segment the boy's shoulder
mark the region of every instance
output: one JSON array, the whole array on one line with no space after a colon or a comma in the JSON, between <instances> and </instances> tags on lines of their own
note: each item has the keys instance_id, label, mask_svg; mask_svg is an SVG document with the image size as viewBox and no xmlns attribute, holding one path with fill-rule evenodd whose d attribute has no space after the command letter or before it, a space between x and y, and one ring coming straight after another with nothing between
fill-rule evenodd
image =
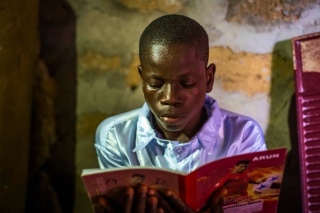
<instances>
[{"instance_id":1,"label":"boy's shoulder","mask_svg":"<svg viewBox=\"0 0 320 213\"><path fill-rule=\"evenodd\" d=\"M234 112L221 108L220 109L221 117L222 117L224 122L228 123L230 125L242 126L246 126L259 127L260 129L260 126L256 120L248 116L244 115Z\"/></svg>"},{"instance_id":2,"label":"boy's shoulder","mask_svg":"<svg viewBox=\"0 0 320 213\"><path fill-rule=\"evenodd\" d=\"M97 129L97 131L101 130L103 129L104 131L109 130L114 127L124 125L129 122L137 122L137 120L141 112L141 108L139 108L119 114L109 117L103 120L99 125Z\"/></svg>"}]
</instances>

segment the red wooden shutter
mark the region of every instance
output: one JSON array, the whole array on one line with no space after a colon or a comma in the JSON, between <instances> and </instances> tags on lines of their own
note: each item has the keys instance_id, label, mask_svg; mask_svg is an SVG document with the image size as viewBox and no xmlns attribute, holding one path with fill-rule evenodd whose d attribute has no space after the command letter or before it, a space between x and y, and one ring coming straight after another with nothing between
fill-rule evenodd
<instances>
[{"instance_id":1,"label":"red wooden shutter","mask_svg":"<svg viewBox=\"0 0 320 213\"><path fill-rule=\"evenodd\" d=\"M301 175L302 203L304 213L311 212L320 212L320 32L298 37L292 39L294 64L295 78L296 106L297 104L297 120L299 143L300 167Z\"/></svg>"}]
</instances>

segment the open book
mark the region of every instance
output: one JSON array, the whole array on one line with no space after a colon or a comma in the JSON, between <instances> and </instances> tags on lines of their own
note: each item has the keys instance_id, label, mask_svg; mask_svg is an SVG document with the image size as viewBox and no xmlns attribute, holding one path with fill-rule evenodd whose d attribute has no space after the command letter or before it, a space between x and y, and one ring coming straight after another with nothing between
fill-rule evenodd
<instances>
[{"instance_id":1,"label":"open book","mask_svg":"<svg viewBox=\"0 0 320 213\"><path fill-rule=\"evenodd\" d=\"M207 208L217 208L221 210L225 213L232 212L262 212L269 213L276 212L286 157L286 148L280 148L271 150L234 156L218 160L204 165L189 174L181 173L170 170L152 167L130 167L110 169L85 169L81 176L89 197L94 206L97 197L104 195L118 187L144 183L149 186L159 186L173 190L192 208L198 210L207 210Z\"/></svg>"}]
</instances>

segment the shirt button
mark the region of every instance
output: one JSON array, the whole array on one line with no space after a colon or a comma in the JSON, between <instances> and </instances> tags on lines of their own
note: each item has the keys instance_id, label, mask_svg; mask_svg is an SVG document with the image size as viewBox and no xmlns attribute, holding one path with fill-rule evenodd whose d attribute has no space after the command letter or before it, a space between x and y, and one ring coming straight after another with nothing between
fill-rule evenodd
<instances>
[{"instance_id":1,"label":"shirt button","mask_svg":"<svg viewBox=\"0 0 320 213\"><path fill-rule=\"evenodd\" d=\"M184 151L185 150L181 147L177 147L175 150L176 153L180 153Z\"/></svg>"}]
</instances>

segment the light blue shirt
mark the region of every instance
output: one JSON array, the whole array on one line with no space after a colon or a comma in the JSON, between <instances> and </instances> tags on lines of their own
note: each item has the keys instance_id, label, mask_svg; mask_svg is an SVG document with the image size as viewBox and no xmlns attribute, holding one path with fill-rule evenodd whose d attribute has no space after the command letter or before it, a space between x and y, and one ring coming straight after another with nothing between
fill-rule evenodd
<instances>
[{"instance_id":1,"label":"light blue shirt","mask_svg":"<svg viewBox=\"0 0 320 213\"><path fill-rule=\"evenodd\" d=\"M101 168L140 166L159 167L188 173L209 162L222 158L245 153L261 151L266 149L263 133L257 122L250 118L219 108L217 103L214 99L207 95L205 103L205 108L208 114L208 119L197 134L188 142L184 143L163 139L155 130L152 126L152 121L153 117L146 103L142 108L131 111L105 119L98 127L96 133L96 148L99 164Z\"/></svg>"}]
</instances>

